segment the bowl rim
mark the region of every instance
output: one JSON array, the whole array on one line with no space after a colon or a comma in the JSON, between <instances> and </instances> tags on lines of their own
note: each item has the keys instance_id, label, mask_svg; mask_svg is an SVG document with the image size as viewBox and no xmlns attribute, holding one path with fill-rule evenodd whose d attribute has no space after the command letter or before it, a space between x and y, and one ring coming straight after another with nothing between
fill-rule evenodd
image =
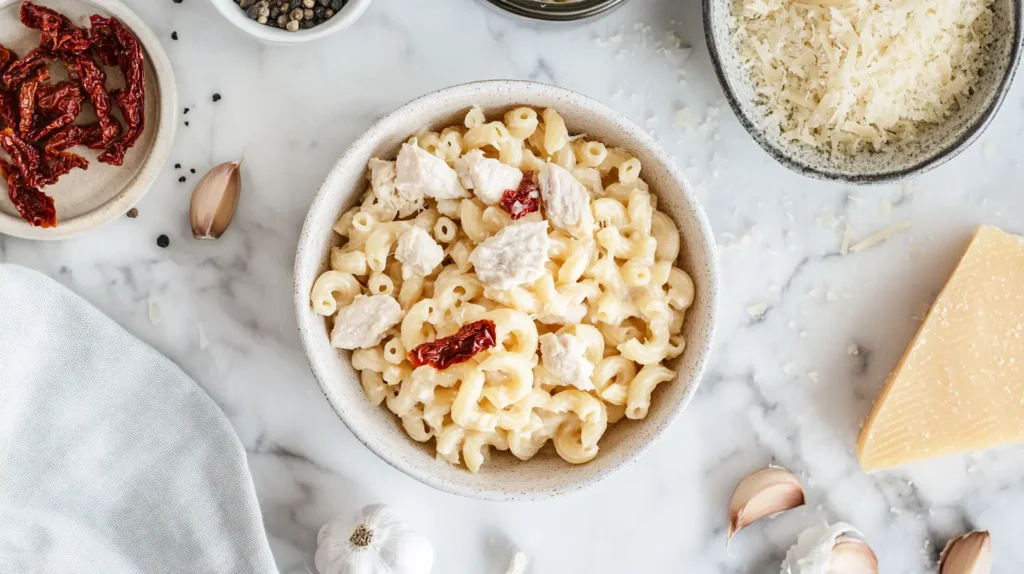
<instances>
[{"instance_id":1,"label":"bowl rim","mask_svg":"<svg viewBox=\"0 0 1024 574\"><path fill-rule=\"evenodd\" d=\"M697 391L703 379L714 345L719 310L720 282L718 257L711 225L689 182L670 155L649 134L623 115L606 105L578 92L537 82L518 80L485 80L451 86L417 97L380 118L352 143L328 173L311 203L301 231L296 253L293 274L296 319L302 345L311 371L331 407L357 440L393 468L439 491L471 498L495 501L532 501L558 497L590 486L632 465L655 445L679 418ZM438 479L435 475L388 453L384 447L378 448L364 431L349 424L343 409L334 403L314 356L312 338L316 327L309 311L308 292L299 284L303 269L314 251L304 239L312 234L316 213L323 209L333 195L333 181L344 176L345 170L362 149L394 133L389 124L400 122L407 113L454 99L471 104L473 97L481 93L503 93L510 86L552 99L573 98L623 127L630 137L635 139L640 147L650 151L662 163L672 180L679 183L684 202L692 211L704 249L707 254L708 292L701 295L707 298L709 311L706 342L697 351L690 384L659 426L650 428L646 439L608 467L572 483L547 490L531 490L472 488Z\"/></svg>"},{"instance_id":2,"label":"bowl rim","mask_svg":"<svg viewBox=\"0 0 1024 574\"><path fill-rule=\"evenodd\" d=\"M540 0L485 0L494 6L509 13L534 20L556 22L567 22L587 20L604 14L624 4L627 0L578 0L574 2L544 2Z\"/></svg>"},{"instance_id":3,"label":"bowl rim","mask_svg":"<svg viewBox=\"0 0 1024 574\"><path fill-rule=\"evenodd\" d=\"M339 13L324 23L309 29L291 32L256 22L248 18L243 10L232 0L210 0L217 11L236 28L265 43L275 45L295 45L319 40L348 27L358 20L369 6L373 0L349 0Z\"/></svg>"},{"instance_id":4,"label":"bowl rim","mask_svg":"<svg viewBox=\"0 0 1024 574\"><path fill-rule=\"evenodd\" d=\"M786 152L774 145L763 133L756 129L753 123L744 111L726 76L718 48L718 40L712 21L712 5L715 0L702 0L702 17L705 39L714 72L732 111L746 131L765 152L782 165L794 172L819 180L859 185L878 185L897 182L926 173L953 159L973 144L988 127L1007 96L1019 65L1022 41L1022 12L1022 0L1011 0L1014 14L1013 33L1014 37L1009 56L1010 60L992 101L958 138L947 146L938 148L931 154L914 164L898 170L856 174L849 174L811 167L792 158Z\"/></svg>"},{"instance_id":5,"label":"bowl rim","mask_svg":"<svg viewBox=\"0 0 1024 574\"><path fill-rule=\"evenodd\" d=\"M153 185L170 155L177 131L178 105L177 87L172 66L162 45L150 27L130 8L120 0L78 0L84 4L92 5L118 19L136 35L154 72L154 82L160 98L160 105L155 124L145 128L158 130L150 150L141 163L136 174L125 186L120 194L90 211L66 220L58 220L58 225L50 228L35 227L20 218L0 213L0 234L32 240L62 240L81 235L104 226L120 217L140 201ZM0 0L0 7L6 7L21 0Z\"/></svg>"}]
</instances>

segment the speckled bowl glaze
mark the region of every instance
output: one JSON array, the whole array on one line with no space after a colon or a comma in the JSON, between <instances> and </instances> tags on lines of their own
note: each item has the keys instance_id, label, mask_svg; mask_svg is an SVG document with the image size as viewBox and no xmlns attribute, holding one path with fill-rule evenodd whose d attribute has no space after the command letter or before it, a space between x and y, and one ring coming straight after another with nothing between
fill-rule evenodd
<instances>
[{"instance_id":1,"label":"speckled bowl glaze","mask_svg":"<svg viewBox=\"0 0 1024 574\"><path fill-rule=\"evenodd\" d=\"M716 73L730 105L744 127L767 153L793 171L815 178L858 184L879 184L901 180L922 174L950 160L972 144L986 128L996 113L1008 91L1016 70L1020 55L1022 19L1021 0L992 0L994 15L993 42L988 62L982 71L977 91L970 97L966 105L953 113L946 121L923 129L918 140L883 153L863 153L851 156L834 156L802 144L783 140L778 126L766 120L765 108L758 104L752 79L742 62L728 21L735 0L703 0L703 16L706 41Z\"/></svg>"},{"instance_id":2,"label":"speckled bowl glaze","mask_svg":"<svg viewBox=\"0 0 1024 574\"><path fill-rule=\"evenodd\" d=\"M486 81L453 87L418 98L381 119L351 146L328 175L311 206L299 240L295 266L295 299L298 327L311 368L329 402L356 437L392 466L437 489L470 497L497 500L523 500L547 498L580 489L606 477L638 460L681 414L697 389L713 340L718 294L717 266L712 231L704 213L682 173L648 134L608 107L579 94L560 88L523 81ZM330 229L342 212L354 205L366 186L366 163L372 157L394 158L402 142L419 129L457 125L472 106L479 105L491 119L518 105L558 109L572 133L585 133L600 141L630 150L643 164L643 176L659 199L659 207L672 217L680 230L682 242L680 265L693 276L697 298L687 314L683 332L688 344L677 365L679 379L658 387L647 419L639 421L625 420L610 427L600 443L600 455L589 463L577 466L566 463L547 448L534 459L524 462L497 451L477 475L435 458L433 443L420 444L407 437L396 417L383 406L373 407L364 395L348 354L330 347L326 321L311 310L308 294L317 276L329 267L329 250L342 239Z\"/></svg>"},{"instance_id":3,"label":"speckled bowl glaze","mask_svg":"<svg viewBox=\"0 0 1024 574\"><path fill-rule=\"evenodd\" d=\"M153 33L138 16L118 0L36 0L39 4L58 10L82 27L88 27L88 15L97 14L116 17L135 33L145 50L146 95L145 128L139 139L126 155L123 166L110 166L97 161L99 151L76 147L70 150L85 157L90 163L88 170L75 170L60 179L58 183L43 190L55 200L59 225L52 228L34 227L22 219L7 195L5 182L0 185L0 233L29 239L52 240L69 238L100 227L124 214L143 197L159 174L170 152L176 130L178 109L176 86L173 71L162 46ZM23 55L39 44L39 32L25 27L19 20L20 0L0 0L0 43ZM61 65L55 64L50 67L55 81L66 79L68 75ZM108 86L124 85L120 72L108 72ZM91 106L87 103L79 119L95 121Z\"/></svg>"},{"instance_id":4,"label":"speckled bowl glaze","mask_svg":"<svg viewBox=\"0 0 1024 574\"><path fill-rule=\"evenodd\" d=\"M324 23L309 29L302 29L292 32L273 26L261 24L249 18L244 11L232 0L210 0L215 8L233 25L247 34L267 44L278 45L296 45L321 39L347 28L357 21L369 6L372 0L351 0L333 17Z\"/></svg>"}]
</instances>

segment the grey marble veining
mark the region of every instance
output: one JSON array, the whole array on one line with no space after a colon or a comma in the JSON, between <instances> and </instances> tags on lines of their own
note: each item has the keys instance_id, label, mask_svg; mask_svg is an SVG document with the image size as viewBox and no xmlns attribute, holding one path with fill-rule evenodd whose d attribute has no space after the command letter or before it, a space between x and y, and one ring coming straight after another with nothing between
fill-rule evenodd
<instances>
[{"instance_id":1,"label":"grey marble veining","mask_svg":"<svg viewBox=\"0 0 1024 574\"><path fill-rule=\"evenodd\" d=\"M933 572L938 551L950 535L975 526L992 530L997 574L1024 570L1024 547L1016 543L1024 500L1024 456L1020 448L1007 448L868 475L860 471L852 452L860 423L976 225L985 222L1024 233L1024 178L1018 161L1024 127L1024 93L1019 83L981 141L956 159L907 185L854 189L802 178L774 163L745 133L726 106L707 59L696 0L634 0L604 19L573 27L541 26L504 16L480 0L432 0L411 11L408 0L377 0L354 28L320 43L290 49L262 46L225 23L206 0L127 0L162 38L178 77L181 104L190 108L166 169L139 207L138 219L124 218L93 234L60 243L38 243L0 237L0 259L37 268L55 277L182 366L224 409L246 446L271 541L283 573L311 572L316 529L332 516L378 500L398 506L435 542L440 574L502 573L515 547L532 557L532 572L773 573L798 532L820 519L849 521L863 530L888 574ZM579 90L625 113L658 137L694 182L711 219L721 251L723 293L717 349L702 388L678 424L636 465L584 492L542 503L494 504L440 494L393 470L356 441L332 412L306 367L292 316L291 271L296 239L309 202L334 160L374 119L422 93L461 82L491 78L533 79ZM769 462L788 466L801 476L808 490L808 506L746 529L725 551L726 506L732 487L745 473ZM243 197L234 224L219 242L193 241L186 212L193 184L212 164L245 157ZM854 242L901 221L912 221L911 229L858 254L839 254L844 227L850 225ZM155 245L161 232L172 239L167 250ZM751 317L748 308L764 303L764 317ZM693 51L675 50L669 31Z\"/></svg>"}]
</instances>

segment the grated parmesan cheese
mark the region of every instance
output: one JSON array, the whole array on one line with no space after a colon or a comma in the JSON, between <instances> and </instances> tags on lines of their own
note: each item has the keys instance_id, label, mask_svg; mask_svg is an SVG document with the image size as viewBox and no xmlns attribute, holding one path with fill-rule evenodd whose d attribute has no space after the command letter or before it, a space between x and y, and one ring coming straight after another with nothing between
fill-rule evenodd
<instances>
[{"instance_id":1,"label":"grated parmesan cheese","mask_svg":"<svg viewBox=\"0 0 1024 574\"><path fill-rule=\"evenodd\" d=\"M856 244L849 247L849 252L856 253L867 249L890 238L894 235L910 228L913 225L908 220L879 231L875 233Z\"/></svg>"},{"instance_id":2,"label":"grated parmesan cheese","mask_svg":"<svg viewBox=\"0 0 1024 574\"><path fill-rule=\"evenodd\" d=\"M528 562L526 555L521 552L516 552L505 574L525 574L526 569Z\"/></svg>"},{"instance_id":3,"label":"grated parmesan cheese","mask_svg":"<svg viewBox=\"0 0 1024 574\"><path fill-rule=\"evenodd\" d=\"M938 123L947 117L970 96L987 58L987 47L991 43L993 15L989 0L736 0L732 22L740 54L752 73L757 94L770 111L768 121L778 125L784 138L835 153L854 153L869 147L879 150L914 139L920 123Z\"/></svg>"}]
</instances>

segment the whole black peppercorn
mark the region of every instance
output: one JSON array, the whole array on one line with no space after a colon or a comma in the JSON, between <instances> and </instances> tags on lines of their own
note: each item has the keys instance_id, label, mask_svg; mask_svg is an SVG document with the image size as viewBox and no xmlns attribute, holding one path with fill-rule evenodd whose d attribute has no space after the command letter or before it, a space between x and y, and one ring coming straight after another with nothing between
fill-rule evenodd
<instances>
[{"instance_id":1,"label":"whole black peppercorn","mask_svg":"<svg viewBox=\"0 0 1024 574\"><path fill-rule=\"evenodd\" d=\"M127 213L127 217L132 218L136 218L138 215L138 210L135 208L131 208Z\"/></svg>"},{"instance_id":2,"label":"whole black peppercorn","mask_svg":"<svg viewBox=\"0 0 1024 574\"><path fill-rule=\"evenodd\" d=\"M345 0L331 0L330 6L336 13L343 8L345 4Z\"/></svg>"},{"instance_id":3,"label":"whole black peppercorn","mask_svg":"<svg viewBox=\"0 0 1024 574\"><path fill-rule=\"evenodd\" d=\"M173 2L177 4L181 4L183 0L173 0Z\"/></svg>"},{"instance_id":4,"label":"whole black peppercorn","mask_svg":"<svg viewBox=\"0 0 1024 574\"><path fill-rule=\"evenodd\" d=\"M180 163L176 163L174 166L175 169L181 169L181 165Z\"/></svg>"},{"instance_id":5,"label":"whole black peppercorn","mask_svg":"<svg viewBox=\"0 0 1024 574\"><path fill-rule=\"evenodd\" d=\"M312 20L303 20L300 25L301 28L306 29L313 28L314 24Z\"/></svg>"},{"instance_id":6,"label":"whole black peppercorn","mask_svg":"<svg viewBox=\"0 0 1024 574\"><path fill-rule=\"evenodd\" d=\"M256 5L252 5L247 9L246 13L247 17L253 20L257 20L259 17L259 7Z\"/></svg>"},{"instance_id":7,"label":"whole black peppercorn","mask_svg":"<svg viewBox=\"0 0 1024 574\"><path fill-rule=\"evenodd\" d=\"M184 124L187 128L190 124L189 123L189 121L185 121Z\"/></svg>"},{"instance_id":8,"label":"whole black peppercorn","mask_svg":"<svg viewBox=\"0 0 1024 574\"><path fill-rule=\"evenodd\" d=\"M178 181L181 183L182 183L186 182L186 178L185 176L181 176Z\"/></svg>"},{"instance_id":9,"label":"whole black peppercorn","mask_svg":"<svg viewBox=\"0 0 1024 574\"><path fill-rule=\"evenodd\" d=\"M171 35L172 40L177 41L178 39L178 34L175 30Z\"/></svg>"},{"instance_id":10,"label":"whole black peppercorn","mask_svg":"<svg viewBox=\"0 0 1024 574\"><path fill-rule=\"evenodd\" d=\"M170 243L169 236L162 234L157 239L157 245L162 248L168 247Z\"/></svg>"},{"instance_id":11,"label":"whole black peppercorn","mask_svg":"<svg viewBox=\"0 0 1024 574\"><path fill-rule=\"evenodd\" d=\"M294 10L298 8L301 9L302 7L302 0L290 0L289 6L290 10Z\"/></svg>"},{"instance_id":12,"label":"whole black peppercorn","mask_svg":"<svg viewBox=\"0 0 1024 574\"><path fill-rule=\"evenodd\" d=\"M190 171L190 173L195 174L196 172L197 171L193 168L191 168Z\"/></svg>"},{"instance_id":13,"label":"whole black peppercorn","mask_svg":"<svg viewBox=\"0 0 1024 574\"><path fill-rule=\"evenodd\" d=\"M321 20L325 17L325 13L326 9L321 5L317 5L313 10L314 14L316 18Z\"/></svg>"},{"instance_id":14,"label":"whole black peppercorn","mask_svg":"<svg viewBox=\"0 0 1024 574\"><path fill-rule=\"evenodd\" d=\"M221 100L222 98L221 94L217 93L214 93L212 96L212 100L213 102L217 102Z\"/></svg>"},{"instance_id":15,"label":"whole black peppercorn","mask_svg":"<svg viewBox=\"0 0 1024 574\"><path fill-rule=\"evenodd\" d=\"M190 110L191 109L187 107L183 109L183 114L188 114Z\"/></svg>"},{"instance_id":16,"label":"whole black peppercorn","mask_svg":"<svg viewBox=\"0 0 1024 574\"><path fill-rule=\"evenodd\" d=\"M276 7L272 7L270 11L269 17L274 20L275 20L279 17L280 13L280 9Z\"/></svg>"}]
</instances>

